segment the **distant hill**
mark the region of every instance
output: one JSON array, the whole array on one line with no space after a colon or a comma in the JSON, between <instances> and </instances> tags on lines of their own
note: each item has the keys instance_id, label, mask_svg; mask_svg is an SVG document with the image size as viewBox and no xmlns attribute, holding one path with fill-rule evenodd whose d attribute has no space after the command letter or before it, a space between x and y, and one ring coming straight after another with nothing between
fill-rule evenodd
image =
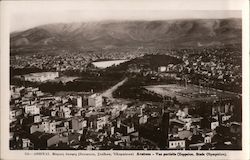
<instances>
[{"instance_id":1,"label":"distant hill","mask_svg":"<svg viewBox=\"0 0 250 160\"><path fill-rule=\"evenodd\" d=\"M106 21L94 22L72 23L61 23L44 25L19 32L11 33L10 39L11 50L19 49L36 48L83 48L85 47L90 48L102 48L104 49L124 47L137 47L141 46L146 47L171 48L180 47L196 47L205 46L239 44L241 43L241 38L242 28L241 19L191 19L189 20L177 20L155 21Z\"/></svg>"}]
</instances>

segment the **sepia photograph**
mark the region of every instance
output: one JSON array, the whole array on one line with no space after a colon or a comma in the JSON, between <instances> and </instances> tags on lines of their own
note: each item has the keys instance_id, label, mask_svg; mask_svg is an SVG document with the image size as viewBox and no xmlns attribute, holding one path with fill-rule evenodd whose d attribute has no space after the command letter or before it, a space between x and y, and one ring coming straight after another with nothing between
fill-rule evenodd
<instances>
[{"instance_id":1,"label":"sepia photograph","mask_svg":"<svg viewBox=\"0 0 250 160\"><path fill-rule=\"evenodd\" d=\"M241 9L186 9L182 9L166 7L138 8L132 6L112 8L112 1L103 2L97 1L91 6L87 3L88 8L82 9L67 6L55 8L41 4L38 10L28 5L15 8L9 15L9 38L8 81L9 86L5 86L9 92L8 101L8 112L3 113L8 115L8 150L13 151L21 151L44 150L49 151L66 150L78 150L158 151L210 151L211 155L214 151L242 151L243 147L243 100L243 61L243 25Z\"/></svg>"}]
</instances>

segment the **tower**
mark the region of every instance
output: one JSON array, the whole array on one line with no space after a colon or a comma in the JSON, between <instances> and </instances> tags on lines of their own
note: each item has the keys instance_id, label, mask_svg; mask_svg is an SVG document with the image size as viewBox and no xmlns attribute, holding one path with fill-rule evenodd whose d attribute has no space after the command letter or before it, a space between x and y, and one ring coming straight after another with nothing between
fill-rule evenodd
<instances>
[{"instance_id":1,"label":"tower","mask_svg":"<svg viewBox=\"0 0 250 160\"><path fill-rule=\"evenodd\" d=\"M161 132L160 134L161 138L159 139L161 139L160 144L160 148L164 149L168 148L168 138L169 122L169 112L166 110L165 109L162 115L161 127L159 128L161 128Z\"/></svg>"}]
</instances>

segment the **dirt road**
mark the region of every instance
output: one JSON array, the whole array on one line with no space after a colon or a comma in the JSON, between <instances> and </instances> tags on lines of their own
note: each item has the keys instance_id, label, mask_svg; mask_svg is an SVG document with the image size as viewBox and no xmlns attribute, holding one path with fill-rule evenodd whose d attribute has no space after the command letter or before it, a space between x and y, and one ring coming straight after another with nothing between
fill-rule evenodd
<instances>
[{"instance_id":1,"label":"dirt road","mask_svg":"<svg viewBox=\"0 0 250 160\"><path fill-rule=\"evenodd\" d=\"M106 97L110 99L111 100L113 100L114 99L112 95L112 94L118 87L123 85L128 79L127 76L126 78L119 82L115 85L110 88L102 93L101 95L104 97Z\"/></svg>"}]
</instances>

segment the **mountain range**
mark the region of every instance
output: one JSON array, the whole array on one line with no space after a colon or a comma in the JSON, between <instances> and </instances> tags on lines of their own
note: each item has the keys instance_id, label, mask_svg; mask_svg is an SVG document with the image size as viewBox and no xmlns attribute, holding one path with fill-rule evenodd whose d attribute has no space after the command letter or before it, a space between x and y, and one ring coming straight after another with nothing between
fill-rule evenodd
<instances>
[{"instance_id":1,"label":"mountain range","mask_svg":"<svg viewBox=\"0 0 250 160\"><path fill-rule=\"evenodd\" d=\"M191 47L222 45L241 44L242 34L242 25L241 19L185 19L181 20L148 21L105 21L93 22L71 23L61 23L42 25L24 31L14 32L10 34L10 42L11 50L33 48L33 49L50 48L101 48L106 49L124 47L156 47L160 48Z\"/></svg>"}]
</instances>

